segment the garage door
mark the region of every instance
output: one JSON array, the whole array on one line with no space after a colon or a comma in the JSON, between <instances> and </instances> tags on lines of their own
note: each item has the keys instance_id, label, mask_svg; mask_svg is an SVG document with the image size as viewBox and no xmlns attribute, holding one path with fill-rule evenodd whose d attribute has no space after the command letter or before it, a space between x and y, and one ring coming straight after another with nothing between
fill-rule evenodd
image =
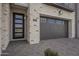
<instances>
[{"instance_id":1,"label":"garage door","mask_svg":"<svg viewBox=\"0 0 79 59\"><path fill-rule=\"evenodd\" d=\"M61 38L67 38L68 34L68 21L66 20L56 19L44 17L41 17L40 24L40 35L41 39L48 39Z\"/></svg>"}]
</instances>

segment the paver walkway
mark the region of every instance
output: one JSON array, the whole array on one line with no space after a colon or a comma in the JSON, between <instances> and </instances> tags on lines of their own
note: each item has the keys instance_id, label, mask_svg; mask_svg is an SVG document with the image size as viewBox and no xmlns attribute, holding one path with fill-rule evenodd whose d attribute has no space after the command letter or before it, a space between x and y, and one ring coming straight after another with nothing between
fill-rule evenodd
<instances>
[{"instance_id":1,"label":"paver walkway","mask_svg":"<svg viewBox=\"0 0 79 59\"><path fill-rule=\"evenodd\" d=\"M62 56L79 56L79 39L71 39L63 38L61 39L53 39L45 40L41 40L39 44L35 44L31 45L29 44L25 41L19 41L11 42L8 47L6 51L7 52L9 56L44 56L44 50L47 48L51 48L51 49L56 51Z\"/></svg>"}]
</instances>

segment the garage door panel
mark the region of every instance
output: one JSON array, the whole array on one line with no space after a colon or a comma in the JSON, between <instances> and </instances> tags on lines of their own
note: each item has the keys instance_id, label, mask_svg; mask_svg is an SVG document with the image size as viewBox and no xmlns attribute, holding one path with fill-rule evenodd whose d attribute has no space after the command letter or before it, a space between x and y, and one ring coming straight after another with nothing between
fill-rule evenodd
<instances>
[{"instance_id":1,"label":"garage door panel","mask_svg":"<svg viewBox=\"0 0 79 59\"><path fill-rule=\"evenodd\" d=\"M43 17L41 17L40 28L40 35L41 39L47 39L60 38L67 37L67 29L68 29L67 25L68 25L67 21L64 21L59 19L55 19ZM45 18L45 19L44 20L44 18Z\"/></svg>"}]
</instances>

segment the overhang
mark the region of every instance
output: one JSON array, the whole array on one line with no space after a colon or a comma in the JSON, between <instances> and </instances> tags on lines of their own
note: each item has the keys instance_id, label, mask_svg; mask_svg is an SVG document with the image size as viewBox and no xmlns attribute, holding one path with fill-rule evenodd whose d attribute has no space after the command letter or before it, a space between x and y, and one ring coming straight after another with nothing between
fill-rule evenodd
<instances>
[{"instance_id":1,"label":"overhang","mask_svg":"<svg viewBox=\"0 0 79 59\"><path fill-rule=\"evenodd\" d=\"M51 6L52 6L65 10L70 12L74 12L74 10L72 8L66 7L65 6L54 3L43 3Z\"/></svg>"}]
</instances>

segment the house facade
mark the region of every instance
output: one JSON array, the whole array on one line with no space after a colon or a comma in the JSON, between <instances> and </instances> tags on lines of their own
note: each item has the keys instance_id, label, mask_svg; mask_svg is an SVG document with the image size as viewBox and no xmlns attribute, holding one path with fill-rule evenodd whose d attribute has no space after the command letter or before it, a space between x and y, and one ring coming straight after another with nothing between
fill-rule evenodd
<instances>
[{"instance_id":1,"label":"house facade","mask_svg":"<svg viewBox=\"0 0 79 59\"><path fill-rule=\"evenodd\" d=\"M35 44L40 43L41 40L51 39L64 38L79 38L79 28L78 24L79 20L78 21L79 16L78 18L78 12L79 14L78 9L79 9L78 4L66 4L62 3L58 4L54 3L56 4L50 3L51 4L43 3L15 3L11 4L7 3L2 3L4 4L0 4L0 40L1 38L0 44L1 42L0 46L1 50L6 50L7 47L10 42L11 41L15 41L24 40L28 42L30 44Z\"/></svg>"}]
</instances>

